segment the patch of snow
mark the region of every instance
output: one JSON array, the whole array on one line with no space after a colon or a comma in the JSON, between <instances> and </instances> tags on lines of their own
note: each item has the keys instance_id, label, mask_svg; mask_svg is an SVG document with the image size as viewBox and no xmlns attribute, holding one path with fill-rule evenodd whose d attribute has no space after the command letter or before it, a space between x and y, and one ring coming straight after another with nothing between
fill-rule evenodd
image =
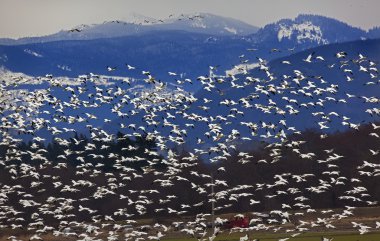
<instances>
[{"instance_id":1,"label":"patch of snow","mask_svg":"<svg viewBox=\"0 0 380 241\"><path fill-rule=\"evenodd\" d=\"M290 39L295 35L298 43L302 43L306 40L310 40L318 43L319 44L328 44L327 40L323 38L323 34L319 26L313 25L311 21L307 21L299 24L292 24L291 26L287 26L283 24L280 24L280 29L278 32L278 40L281 41L285 38Z\"/></svg>"},{"instance_id":2,"label":"patch of snow","mask_svg":"<svg viewBox=\"0 0 380 241\"><path fill-rule=\"evenodd\" d=\"M37 57L41 58L44 56L36 52L29 49L24 49L24 52L34 56Z\"/></svg>"},{"instance_id":3,"label":"patch of snow","mask_svg":"<svg viewBox=\"0 0 380 241\"><path fill-rule=\"evenodd\" d=\"M228 28L230 27L225 26L224 29L229 32L235 34L237 34L237 30L233 28Z\"/></svg>"},{"instance_id":4,"label":"patch of snow","mask_svg":"<svg viewBox=\"0 0 380 241\"><path fill-rule=\"evenodd\" d=\"M279 39L280 43L283 38L287 38L290 39L292 34L292 28L288 28L288 27L281 24L278 26L280 26L280 30L278 32L278 41Z\"/></svg>"},{"instance_id":5,"label":"patch of snow","mask_svg":"<svg viewBox=\"0 0 380 241\"><path fill-rule=\"evenodd\" d=\"M245 71L241 69L244 69L248 71L253 69L259 67L259 64L257 63L253 63L249 64L240 64L236 66L232 69L228 70L225 71L227 77L229 75L234 75L241 74Z\"/></svg>"}]
</instances>

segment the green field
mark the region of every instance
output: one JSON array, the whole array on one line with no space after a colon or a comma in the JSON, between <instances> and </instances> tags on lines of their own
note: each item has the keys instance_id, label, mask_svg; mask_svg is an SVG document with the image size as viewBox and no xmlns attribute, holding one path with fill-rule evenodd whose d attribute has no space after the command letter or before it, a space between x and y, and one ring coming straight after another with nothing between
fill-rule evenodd
<instances>
[{"instance_id":1,"label":"green field","mask_svg":"<svg viewBox=\"0 0 380 241\"><path fill-rule=\"evenodd\" d=\"M333 241L380 241L380 232L372 232L362 235L357 232L346 232L338 231L334 233L330 232L331 233L305 233L300 235L293 238L290 235L292 234L276 234L270 233L270 234L262 232L258 233L253 233L253 232L249 234L249 241L255 240L266 241L278 241L279 239L290 238L287 240L302 241L321 241L321 236L328 238L333 238ZM224 233L217 236L214 240L217 241L239 241L241 237L245 236L247 233L234 233L230 234ZM173 234L169 236L164 237L159 241L197 241L197 239L189 236L185 236L179 233ZM43 241L73 241L78 239L71 237L56 237L50 234L46 234L42 235ZM9 241L8 236L13 235L22 240L27 240L31 237L29 235L13 233L8 235L0 231L0 241ZM120 233L119 240L124 240L124 235ZM102 237L97 237L107 241L107 237L103 235ZM203 239L208 241L208 238Z\"/></svg>"},{"instance_id":2,"label":"green field","mask_svg":"<svg viewBox=\"0 0 380 241\"><path fill-rule=\"evenodd\" d=\"M253 240L258 239L261 241L265 240L266 241L277 241L280 239L290 237L289 241L290 240L299 241L321 241L321 236L328 238L333 238L333 241L380 241L380 232L374 232L361 235L357 233L350 233L339 232L335 233L306 233L292 238L289 234L266 234L262 233L256 234L249 234L249 240ZM235 233L231 234L223 234L216 237L215 241L239 241L240 237L245 236L245 233ZM193 241L197 239L193 238L186 238L174 237L172 238L163 238L162 241Z\"/></svg>"}]
</instances>

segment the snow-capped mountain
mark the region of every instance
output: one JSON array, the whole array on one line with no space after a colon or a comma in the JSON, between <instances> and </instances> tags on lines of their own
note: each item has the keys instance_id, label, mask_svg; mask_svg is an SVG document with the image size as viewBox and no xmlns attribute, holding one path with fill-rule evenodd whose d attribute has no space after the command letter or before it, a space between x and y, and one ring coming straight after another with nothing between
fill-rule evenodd
<instances>
[{"instance_id":1,"label":"snow-capped mountain","mask_svg":"<svg viewBox=\"0 0 380 241\"><path fill-rule=\"evenodd\" d=\"M86 40L102 38L111 38L115 37L139 35L151 31L174 30L178 30L197 33L206 33L212 35L248 35L256 32L258 28L238 20L230 18L209 14L197 13L199 14L191 14L176 16L161 20L151 18L136 14L133 14L130 21L126 22L117 20L113 21L108 21L100 24L84 25L80 25L73 28L73 31L67 30L63 30L57 33L51 35L39 37L33 37L21 38L16 40L7 38L3 39L0 39L0 44L9 45L48 42L66 40Z\"/></svg>"},{"instance_id":2,"label":"snow-capped mountain","mask_svg":"<svg viewBox=\"0 0 380 241\"><path fill-rule=\"evenodd\" d=\"M287 47L291 48L296 47L300 47L304 49L321 45L364 39L369 37L367 32L359 28L353 27L345 23L332 18L316 15L310 15L302 14L293 19L283 19L275 23L269 24L262 28L256 33L251 36L252 41L258 44L265 42L274 47ZM376 37L374 34L372 38Z\"/></svg>"}]
</instances>

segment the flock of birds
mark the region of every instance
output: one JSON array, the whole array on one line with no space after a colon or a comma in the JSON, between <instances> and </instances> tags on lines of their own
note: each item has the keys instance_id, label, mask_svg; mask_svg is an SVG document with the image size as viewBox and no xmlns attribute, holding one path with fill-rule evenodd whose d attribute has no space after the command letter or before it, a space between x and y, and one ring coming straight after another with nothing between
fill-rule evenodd
<instances>
[{"instance_id":1,"label":"flock of birds","mask_svg":"<svg viewBox=\"0 0 380 241\"><path fill-rule=\"evenodd\" d=\"M294 68L289 75L277 76L265 60L257 57L260 77L255 76L243 65L234 66L241 72L237 75L221 76L215 74L217 66L210 66L210 74L191 79L182 79L176 72L169 72L167 76L176 78L175 87L171 88L169 84L154 77L152 72L128 64L124 66L126 71L140 71L142 78L140 82L126 78L107 86L97 85L102 76L91 74L79 76L76 85L66 85L50 74L40 79L49 87L13 94L26 81L21 78L1 82L0 91L2 97L0 131L3 156L0 165L4 172L8 173L11 184L0 183L0 230L29 231L29 240L42 240L45 234L74 238L78 240L160 240L176 228L182 233L200 240L213 240L223 231L220 227L226 220L219 216L227 208L237 204L239 200L246 198L255 212L255 205L274 199L281 200L283 195L296 195L292 203L282 203L282 210L267 210L268 213L279 215L281 219L269 219L267 224L260 222L260 218L252 218L250 228L235 228L230 231L243 232L240 240L249 240L244 232L259 231L283 232L287 236L278 240L288 240L316 227L335 230L334 222L355 216L355 205L347 205L341 210L316 210L310 205L310 201L303 193L312 193L316 195L327 192L337 185L347 185L346 194L338 198L359 206L378 206L378 200L373 200L366 187L361 184L361 177L377 179L380 175L380 163L365 160L357 167L358 177L349 179L339 173L339 169L345 157L333 149L325 150L327 157L322 157L302 148L306 141L295 139L303 130L289 124L289 120L311 109L310 115L318 119L315 126L322 131L320 138L324 140L330 133L325 131L334 122L339 122L342 127L358 130L362 124L340 113L341 107L356 101L364 102L368 107L362 115L370 116L372 131L367 138L380 139L380 125L375 123L380 114L379 97L345 93L345 98L335 97L342 86L358 81L363 82L364 88L379 88L378 71L376 62L361 54L351 56L344 52L337 52L333 63L326 63L329 69L340 71L347 80L336 85L321 76L313 76ZM211 174L192 170L201 160L218 165L217 172L229 172L224 166L233 152L237 153L239 165L255 162L268 166L282 161L281 147L289 148L306 162L317 162L321 165L327 165L330 171L323 178L310 173L284 173L273 176L273 183L243 183L233 186L226 181L215 177ZM124 148L125 155L109 151L108 156L98 154L97 150L107 150L111 142L129 139L142 138L155 141L157 148L153 150L147 149L131 157L125 154L138 150L137 146L129 145ZM160 194L177 185L188 185L205 200L198 202L190 200L177 207L170 205L181 193ZM142 230L138 223L139 219L145 216L153 205L161 205L153 212L168 215L177 220L169 224L159 223L152 224L149 231ZM246 152L239 151L239 143L264 139L270 158L260 160ZM211 213L199 213L187 219L181 218L191 211L211 203L215 205L216 216L214 229L209 228ZM55 160L50 160L44 143L50 142L51 137L65 152ZM101 146L89 142L79 149L83 141L74 138L75 150L67 140L80 130L79 125L91 140L102 142ZM352 228L363 234L380 229L380 222L375 220L372 224L352 222ZM128 185L135 180L143 179L148 175L153 175L154 179L150 190ZM101 127L115 119L122 119L117 125L123 136L117 136ZM311 180L318 180L318 184L301 190L290 185L288 178L307 183ZM79 162L69 180L65 179L70 165L64 161L75 154ZM301 61L311 65L325 61L324 57L313 53ZM201 97L186 91L186 85L202 85L202 92L209 94ZM87 205L95 200L102 201L107 208L105 215ZM261 189L278 189L277 193L259 200L256 195ZM125 207L115 211L110 204L112 199L125 200ZM127 163L136 163L147 160L148 165L143 167L141 171L128 167ZM183 157L173 149L188 144L192 147ZM292 226L282 226L289 216L297 216L300 220ZM19 145L25 138L31 140L31 150L23 151ZM246 95L235 99L226 97L232 92L246 90ZM321 216L313 220L302 220L303 215L320 212ZM106 162L112 162L116 172L106 172L102 168ZM76 221L75 213L85 213L89 218L84 221ZM40 199L47 190L46 185L54 190L51 196ZM380 148L367 150L378 159ZM102 184L92 180L101 175L107 180ZM277 122L269 122L264 119L268 116L276 116ZM366 78L354 78L357 71L366 75ZM324 107L333 104L335 111L325 111ZM97 110L109 110L108 114L101 117ZM281 64L291 66L296 64L284 59ZM165 171L156 167L159 162L166 165ZM11 234L7 239L15 241L21 238ZM138 91L134 88L142 83L146 87ZM36 164L22 162L26 156ZM241 64L247 63L245 56L240 55ZM67 97L59 98L58 92L64 92ZM112 72L116 67L107 66L107 71ZM188 175L194 177L199 183L189 179ZM46 169L56 170L47 175ZM249 120L252 111L257 115ZM212 111L216 105L219 109L216 113ZM93 159L102 160L95 165ZM76 199L71 195L83 195ZM228 204L218 205L222 200Z\"/></svg>"}]
</instances>

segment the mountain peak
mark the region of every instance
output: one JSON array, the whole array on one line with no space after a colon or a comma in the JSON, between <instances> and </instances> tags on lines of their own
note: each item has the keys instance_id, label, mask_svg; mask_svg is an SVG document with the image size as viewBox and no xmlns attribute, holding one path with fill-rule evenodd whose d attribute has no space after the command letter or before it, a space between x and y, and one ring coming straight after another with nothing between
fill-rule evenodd
<instances>
[{"instance_id":1,"label":"mountain peak","mask_svg":"<svg viewBox=\"0 0 380 241\"><path fill-rule=\"evenodd\" d=\"M296 45L304 45L310 47L332 43L352 41L354 40L366 38L367 33L363 30L349 25L336 19L318 15L306 14L301 14L293 19L286 18L265 26L252 36L255 42L259 42L266 41L274 46L281 44L289 45L287 47L293 47Z\"/></svg>"}]
</instances>

